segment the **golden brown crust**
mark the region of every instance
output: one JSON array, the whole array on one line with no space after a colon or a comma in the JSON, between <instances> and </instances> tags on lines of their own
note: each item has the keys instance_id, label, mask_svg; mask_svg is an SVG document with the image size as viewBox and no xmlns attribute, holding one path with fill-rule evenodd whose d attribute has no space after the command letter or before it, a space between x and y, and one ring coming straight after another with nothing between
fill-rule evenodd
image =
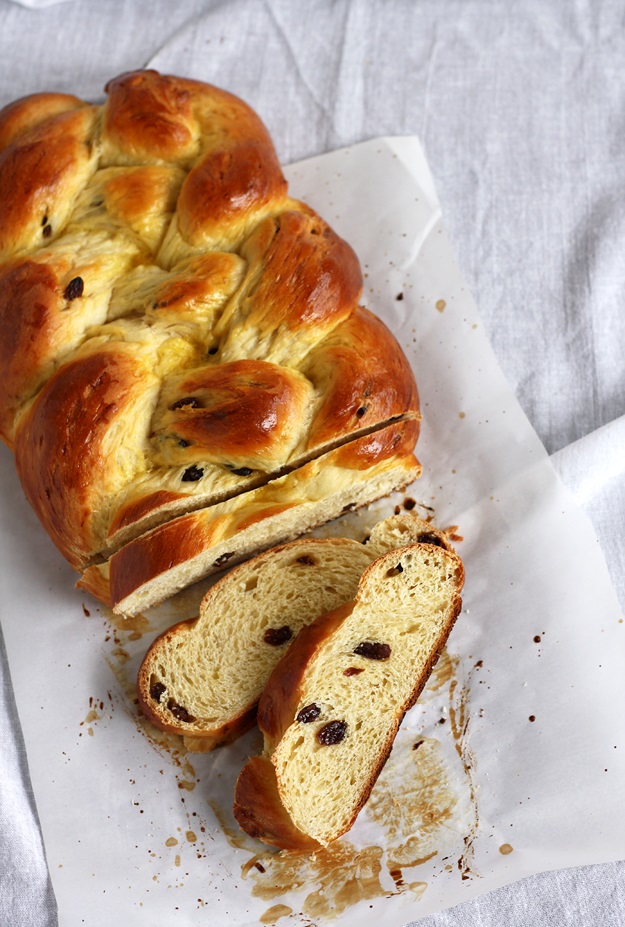
<instances>
[{"instance_id":1,"label":"golden brown crust","mask_svg":"<svg viewBox=\"0 0 625 927\"><path fill-rule=\"evenodd\" d=\"M90 143L97 114L97 108L84 106L58 115L37 125L6 148L0 155L0 262L8 259L20 249L39 247L55 237L65 221L74 197L95 168L95 160Z\"/></svg>"},{"instance_id":2,"label":"golden brown crust","mask_svg":"<svg viewBox=\"0 0 625 927\"><path fill-rule=\"evenodd\" d=\"M355 253L312 209L289 198L276 153L262 121L245 103L216 87L147 70L123 74L107 84L107 102L99 108L64 94L36 94L0 111L0 437L15 447L18 470L28 497L59 549L79 570L152 526L265 483L364 433L402 417L418 417L418 398L411 369L388 329L358 305L363 279ZM363 470L416 441L415 425L385 451L378 440L345 452L342 465ZM241 530L265 517L255 508L237 516ZM271 497L265 511L279 512L293 503ZM199 407L173 406L191 395L202 401ZM193 544L186 536L179 542L189 555Z\"/></svg>"},{"instance_id":3,"label":"golden brown crust","mask_svg":"<svg viewBox=\"0 0 625 927\"><path fill-rule=\"evenodd\" d=\"M382 321L360 306L310 355L305 368L307 374L323 395L323 401L312 424L308 439L309 447L315 447L351 432L359 425L364 428L402 415L419 414L419 397L414 375L405 355L394 337Z\"/></svg>"},{"instance_id":4,"label":"golden brown crust","mask_svg":"<svg viewBox=\"0 0 625 927\"><path fill-rule=\"evenodd\" d=\"M257 755L248 761L239 775L235 789L234 816L242 830L253 837L287 850L314 852L320 848L319 843L301 832L293 823L279 797L276 780L275 770L269 759Z\"/></svg>"},{"instance_id":5,"label":"golden brown crust","mask_svg":"<svg viewBox=\"0 0 625 927\"><path fill-rule=\"evenodd\" d=\"M241 252L251 266L258 269L258 275L252 276L242 298L246 326L272 331L287 325L290 332L314 330L316 341L354 311L362 292L362 276L358 259L349 245L342 239L318 216L311 211L290 209L261 222L245 243Z\"/></svg>"},{"instance_id":6,"label":"golden brown crust","mask_svg":"<svg viewBox=\"0 0 625 927\"><path fill-rule=\"evenodd\" d=\"M58 279L50 267L27 260L6 268L0 275L0 394L3 398L0 408L0 434L8 446L12 444L14 419L25 398L30 397L40 383L41 371L49 357L51 344L55 343L62 328L64 302L59 291Z\"/></svg>"},{"instance_id":7,"label":"golden brown crust","mask_svg":"<svg viewBox=\"0 0 625 927\"><path fill-rule=\"evenodd\" d=\"M338 466L361 470L366 470L378 461L396 456L400 457L410 453L415 447L420 431L420 420L414 419L408 419L374 432L356 441L343 445L337 452L336 461Z\"/></svg>"},{"instance_id":8,"label":"golden brown crust","mask_svg":"<svg viewBox=\"0 0 625 927\"><path fill-rule=\"evenodd\" d=\"M116 476L110 465L111 446L108 437L111 425L146 394L146 375L138 363L131 344L125 351L102 349L64 365L49 381L21 422L15 440L16 465L25 494L55 544L75 568L80 568L93 550L93 529L90 523L95 492L107 494L107 483Z\"/></svg>"},{"instance_id":9,"label":"golden brown crust","mask_svg":"<svg viewBox=\"0 0 625 927\"><path fill-rule=\"evenodd\" d=\"M85 102L74 96L56 93L37 93L19 99L9 104L0 111L0 152L37 125L52 118L61 113L85 106Z\"/></svg>"},{"instance_id":10,"label":"golden brown crust","mask_svg":"<svg viewBox=\"0 0 625 927\"><path fill-rule=\"evenodd\" d=\"M178 379L167 392L167 406L154 422L155 434L172 435L190 445L201 459L222 463L232 468L248 466L252 459L265 469L270 469L275 459L278 469L299 438L299 430L310 396L310 386L304 378L287 368L262 361L248 359L197 368Z\"/></svg>"},{"instance_id":11,"label":"golden brown crust","mask_svg":"<svg viewBox=\"0 0 625 927\"><path fill-rule=\"evenodd\" d=\"M128 160L134 162L148 162L160 160L181 160L192 155L196 149L196 141L191 94L181 80L146 70L122 74L108 82L105 88L108 98L104 109L103 134L111 150L117 149L119 160Z\"/></svg>"},{"instance_id":12,"label":"golden brown crust","mask_svg":"<svg viewBox=\"0 0 625 927\"><path fill-rule=\"evenodd\" d=\"M170 503L175 503L181 498L181 494L165 490L161 490L147 495L133 498L127 503L120 506L111 524L110 530L111 534L123 528L140 521L154 511Z\"/></svg>"}]
</instances>

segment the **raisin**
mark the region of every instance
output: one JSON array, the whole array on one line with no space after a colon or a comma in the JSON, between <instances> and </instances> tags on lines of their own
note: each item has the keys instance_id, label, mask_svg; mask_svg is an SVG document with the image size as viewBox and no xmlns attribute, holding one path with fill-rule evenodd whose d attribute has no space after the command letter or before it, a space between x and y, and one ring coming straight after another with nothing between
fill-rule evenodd
<instances>
[{"instance_id":1,"label":"raisin","mask_svg":"<svg viewBox=\"0 0 625 927\"><path fill-rule=\"evenodd\" d=\"M217 346L216 346L209 348L208 353L210 355L215 355L218 351L219 350Z\"/></svg>"},{"instance_id":2,"label":"raisin","mask_svg":"<svg viewBox=\"0 0 625 927\"><path fill-rule=\"evenodd\" d=\"M417 503L414 499L408 497L404 499L403 505L405 510L410 511L414 509Z\"/></svg>"},{"instance_id":3,"label":"raisin","mask_svg":"<svg viewBox=\"0 0 625 927\"><path fill-rule=\"evenodd\" d=\"M391 653L391 648L389 644L370 641L363 641L354 648L353 652L368 659L379 660L385 660L389 658Z\"/></svg>"},{"instance_id":4,"label":"raisin","mask_svg":"<svg viewBox=\"0 0 625 927\"><path fill-rule=\"evenodd\" d=\"M198 481L202 477L204 472L203 468L192 465L185 470L181 478L182 481L186 482L191 481Z\"/></svg>"},{"instance_id":5,"label":"raisin","mask_svg":"<svg viewBox=\"0 0 625 927\"><path fill-rule=\"evenodd\" d=\"M166 690L166 686L160 682L156 682L151 686L150 691L150 695L153 700L160 703L162 696Z\"/></svg>"},{"instance_id":6,"label":"raisin","mask_svg":"<svg viewBox=\"0 0 625 927\"><path fill-rule=\"evenodd\" d=\"M173 698L170 698L167 704L167 707L177 720L187 723L195 722L195 719L184 706L179 705Z\"/></svg>"},{"instance_id":7,"label":"raisin","mask_svg":"<svg viewBox=\"0 0 625 927\"><path fill-rule=\"evenodd\" d=\"M185 448L183 447L188 447L191 443L185 439L179 437L178 442L179 446Z\"/></svg>"},{"instance_id":8,"label":"raisin","mask_svg":"<svg viewBox=\"0 0 625 927\"><path fill-rule=\"evenodd\" d=\"M317 565L317 561L313 557L309 555L304 555L297 558L295 562L305 565Z\"/></svg>"},{"instance_id":9,"label":"raisin","mask_svg":"<svg viewBox=\"0 0 625 927\"><path fill-rule=\"evenodd\" d=\"M296 721L303 723L310 723L318 718L321 713L321 709L317 704L313 702L300 710L296 717Z\"/></svg>"},{"instance_id":10,"label":"raisin","mask_svg":"<svg viewBox=\"0 0 625 927\"><path fill-rule=\"evenodd\" d=\"M361 418L365 415L367 411L367 407L366 406L362 406L358 408L356 412L356 417Z\"/></svg>"},{"instance_id":11,"label":"raisin","mask_svg":"<svg viewBox=\"0 0 625 927\"><path fill-rule=\"evenodd\" d=\"M403 292L401 292L397 294L396 299L397 301L401 301L404 299L404 295Z\"/></svg>"},{"instance_id":12,"label":"raisin","mask_svg":"<svg viewBox=\"0 0 625 927\"><path fill-rule=\"evenodd\" d=\"M220 566L224 564L234 555L233 552L225 552L216 559L213 564L215 566Z\"/></svg>"},{"instance_id":13,"label":"raisin","mask_svg":"<svg viewBox=\"0 0 625 927\"><path fill-rule=\"evenodd\" d=\"M233 469L232 472L237 475L244 477L251 475L253 471L251 468L246 467L242 467L237 469Z\"/></svg>"},{"instance_id":14,"label":"raisin","mask_svg":"<svg viewBox=\"0 0 625 927\"><path fill-rule=\"evenodd\" d=\"M325 725L317 732L316 739L320 745L334 745L340 743L345 737L347 729L347 721L331 721Z\"/></svg>"},{"instance_id":15,"label":"raisin","mask_svg":"<svg viewBox=\"0 0 625 927\"><path fill-rule=\"evenodd\" d=\"M69 301L71 301L82 296L84 291L84 282L82 277L78 276L70 280L65 289L64 294L64 298Z\"/></svg>"},{"instance_id":16,"label":"raisin","mask_svg":"<svg viewBox=\"0 0 625 927\"><path fill-rule=\"evenodd\" d=\"M420 543L428 544L440 547L444 547L444 545L440 538L434 534L430 533L425 533L418 536L417 541Z\"/></svg>"},{"instance_id":17,"label":"raisin","mask_svg":"<svg viewBox=\"0 0 625 927\"><path fill-rule=\"evenodd\" d=\"M344 670L343 675L349 677L360 674L364 671L364 668L350 667Z\"/></svg>"},{"instance_id":18,"label":"raisin","mask_svg":"<svg viewBox=\"0 0 625 927\"><path fill-rule=\"evenodd\" d=\"M52 232L52 228L50 224L46 224L43 228L42 232L43 236L43 237L47 238L51 236Z\"/></svg>"},{"instance_id":19,"label":"raisin","mask_svg":"<svg viewBox=\"0 0 625 927\"><path fill-rule=\"evenodd\" d=\"M350 503L343 507L341 511L341 515L351 511L355 510L356 507L356 503Z\"/></svg>"},{"instance_id":20,"label":"raisin","mask_svg":"<svg viewBox=\"0 0 625 927\"><path fill-rule=\"evenodd\" d=\"M395 567L388 570L386 574L387 577L392 577L397 575L403 572L403 567L401 563L398 563Z\"/></svg>"},{"instance_id":21,"label":"raisin","mask_svg":"<svg viewBox=\"0 0 625 927\"><path fill-rule=\"evenodd\" d=\"M42 219L41 224L42 226L46 226L48 223L48 216L49 215L45 214Z\"/></svg>"},{"instance_id":22,"label":"raisin","mask_svg":"<svg viewBox=\"0 0 625 927\"><path fill-rule=\"evenodd\" d=\"M263 640L267 643L273 646L280 646L288 641L293 637L293 633L290 627L285 625L279 628L268 628L264 633Z\"/></svg>"},{"instance_id":23,"label":"raisin","mask_svg":"<svg viewBox=\"0 0 625 927\"><path fill-rule=\"evenodd\" d=\"M201 408L200 400L196 397L190 396L192 397L185 397L180 399L175 402L170 406L170 410L175 410L185 408L193 408L191 409Z\"/></svg>"}]
</instances>

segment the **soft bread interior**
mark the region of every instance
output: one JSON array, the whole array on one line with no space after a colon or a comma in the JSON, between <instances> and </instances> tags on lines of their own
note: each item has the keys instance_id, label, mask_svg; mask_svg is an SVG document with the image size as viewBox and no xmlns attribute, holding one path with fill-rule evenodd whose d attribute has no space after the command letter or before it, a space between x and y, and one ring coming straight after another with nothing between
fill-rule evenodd
<instances>
[{"instance_id":1,"label":"soft bread interior","mask_svg":"<svg viewBox=\"0 0 625 927\"><path fill-rule=\"evenodd\" d=\"M188 749L205 751L241 732L254 718L254 707L273 668L304 625L354 598L362 574L379 552L424 538L443 547L449 546L444 534L412 514L401 514L378 523L366 544L344 538L304 540L271 550L230 571L205 595L198 619L176 625L158 638L150 648L139 671L138 690L143 710L157 727L184 735Z\"/></svg>"},{"instance_id":2,"label":"soft bread interior","mask_svg":"<svg viewBox=\"0 0 625 927\"><path fill-rule=\"evenodd\" d=\"M276 701L285 667L278 663L262 698L258 716L266 722L266 755L274 765L279 797L293 825L306 836L325 846L348 830L365 802L389 753L403 714L416 700L446 640L461 607L460 592L463 581L463 567L457 555L429 544L394 550L375 561L364 574L353 607L345 609L338 623L322 618L330 632L319 637L312 653L306 651L306 637L314 633L314 623L296 642L285 659L296 668L298 647L306 654L299 680L290 693ZM262 839L281 847L281 833L260 835ZM238 806L245 807L245 796L237 793Z\"/></svg>"},{"instance_id":3,"label":"soft bread interior","mask_svg":"<svg viewBox=\"0 0 625 927\"><path fill-rule=\"evenodd\" d=\"M303 626L319 615L353 598L361 575L372 560L365 546L348 538L298 542L260 556L234 570L206 594L198 621L177 627L157 641L146 657L139 676L140 696L147 705L150 717L160 726L202 739L190 742L194 748L210 749L226 737L230 727L245 716L249 708L255 705L274 666Z\"/></svg>"}]
</instances>

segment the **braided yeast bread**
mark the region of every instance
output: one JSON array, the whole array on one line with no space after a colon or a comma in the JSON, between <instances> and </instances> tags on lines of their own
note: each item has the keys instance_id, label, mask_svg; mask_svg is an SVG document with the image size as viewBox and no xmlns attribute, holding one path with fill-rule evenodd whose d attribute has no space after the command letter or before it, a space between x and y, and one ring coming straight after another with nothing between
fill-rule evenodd
<instances>
[{"instance_id":1,"label":"braided yeast bread","mask_svg":"<svg viewBox=\"0 0 625 927\"><path fill-rule=\"evenodd\" d=\"M355 600L323 616L303 629L272 673L259 703L258 720L266 742L263 754L248 761L237 781L234 809L236 819L246 833L283 849L308 850L327 845L350 829L368 797L389 754L403 715L416 702L459 614L464 573L462 563L455 553L427 543L392 550L378 559L363 573Z\"/></svg>"},{"instance_id":2,"label":"braided yeast bread","mask_svg":"<svg viewBox=\"0 0 625 927\"><path fill-rule=\"evenodd\" d=\"M361 575L376 557L391 549L413 543L427 543L451 549L445 534L413 515L401 513L376 525L365 545L349 538L303 539L265 552L227 573L209 591L203 600L198 618L180 622L160 635L149 648L139 672L137 689L142 711L157 728L183 736L186 748L202 753L235 738L255 721L257 702L273 668L302 628L321 615L355 598Z\"/></svg>"},{"instance_id":3,"label":"braided yeast bread","mask_svg":"<svg viewBox=\"0 0 625 927\"><path fill-rule=\"evenodd\" d=\"M265 531L241 543L241 556L337 516L344 505L360 505L413 481L421 471L412 453L418 435L419 405L413 373L397 342L381 321L359 305L363 279L354 251L307 205L291 199L267 130L250 108L231 94L198 82L140 70L109 82L106 103L96 107L69 95L37 93L0 111L0 435L13 450L23 490L53 541L95 594L118 602L127 597L109 589L108 575L129 581L125 547L177 522L188 546L194 530L207 550L206 521L224 520L231 502L236 513L229 534L243 531L246 503L264 510ZM143 574L157 579L157 600L172 593L180 577L164 580L162 544L179 543L175 531L150 541L158 559L144 564ZM271 521L285 484L290 506L312 503L302 524ZM308 496L299 472L317 463L316 495ZM319 461L327 461L342 478L333 486ZM395 423L391 440L375 440ZM187 514L203 513L198 528ZM356 487L346 493L349 473Z\"/></svg>"}]
</instances>

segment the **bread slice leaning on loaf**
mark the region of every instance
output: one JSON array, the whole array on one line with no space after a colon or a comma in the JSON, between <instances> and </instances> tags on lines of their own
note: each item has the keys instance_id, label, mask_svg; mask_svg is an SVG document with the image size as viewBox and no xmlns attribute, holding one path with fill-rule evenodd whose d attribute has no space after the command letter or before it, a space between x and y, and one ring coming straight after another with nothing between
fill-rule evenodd
<instances>
[{"instance_id":1,"label":"bread slice leaning on loaf","mask_svg":"<svg viewBox=\"0 0 625 927\"><path fill-rule=\"evenodd\" d=\"M85 571L79 585L103 599L118 613L133 615L166 599L192 583L267 549L294 539L343 514L408 485L420 476L421 468L412 451L418 430L418 422L410 420L396 423L334 450L290 473L252 491L177 518L148 532L121 548L106 563L94 565Z\"/></svg>"},{"instance_id":2,"label":"bread slice leaning on loaf","mask_svg":"<svg viewBox=\"0 0 625 927\"><path fill-rule=\"evenodd\" d=\"M457 554L425 543L394 550L377 559L363 574L355 600L325 615L306 627L274 670L259 703L258 719L265 741L264 753L248 761L237 782L233 812L242 829L252 836L283 849L309 850L328 845L349 830L363 807L390 752L404 713L416 702L460 611L464 569Z\"/></svg>"},{"instance_id":3,"label":"bread slice leaning on loaf","mask_svg":"<svg viewBox=\"0 0 625 927\"><path fill-rule=\"evenodd\" d=\"M199 618L178 623L154 640L143 661L138 676L138 694L143 713L160 729L183 736L187 749L202 753L235 738L255 722L257 702L275 665L302 628L321 615L355 598L361 575L376 557L390 549L422 541L450 550L445 534L412 514L404 513L378 523L365 544L349 538L306 539L273 549L232 570L210 589L202 602Z\"/></svg>"}]
</instances>

